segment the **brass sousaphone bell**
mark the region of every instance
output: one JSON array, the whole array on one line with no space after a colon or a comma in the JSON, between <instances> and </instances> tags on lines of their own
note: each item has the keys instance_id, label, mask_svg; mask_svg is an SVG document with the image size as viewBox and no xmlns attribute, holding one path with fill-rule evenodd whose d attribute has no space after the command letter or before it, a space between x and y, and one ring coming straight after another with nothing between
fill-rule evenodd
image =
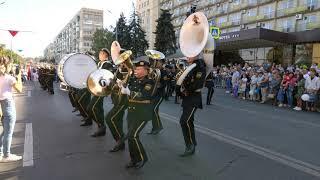
<instances>
[{"instance_id":1,"label":"brass sousaphone bell","mask_svg":"<svg viewBox=\"0 0 320 180\"><path fill-rule=\"evenodd\" d=\"M204 61L206 65L207 70L207 76L213 67L213 51L215 47L215 42L212 36L209 32L209 24L207 18L203 12L197 12L190 15L185 21L180 31L180 37L179 39L181 52L187 57L195 57L204 51ZM196 64L192 64L186 68L177 81L177 85L181 85L185 78L189 73L192 69L196 67Z\"/></svg>"}]
</instances>

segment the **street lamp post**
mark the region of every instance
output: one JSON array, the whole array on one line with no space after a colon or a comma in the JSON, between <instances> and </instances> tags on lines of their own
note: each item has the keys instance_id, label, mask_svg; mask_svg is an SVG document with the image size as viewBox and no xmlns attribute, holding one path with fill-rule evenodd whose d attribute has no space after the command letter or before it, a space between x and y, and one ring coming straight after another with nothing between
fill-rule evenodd
<instances>
[{"instance_id":1,"label":"street lamp post","mask_svg":"<svg viewBox=\"0 0 320 180\"><path fill-rule=\"evenodd\" d=\"M116 41L118 41L118 19L116 22L116 28L115 26L116 34ZM115 18L118 18L116 17L115 17L113 13L109 10L107 8L107 12Z\"/></svg>"}]
</instances>

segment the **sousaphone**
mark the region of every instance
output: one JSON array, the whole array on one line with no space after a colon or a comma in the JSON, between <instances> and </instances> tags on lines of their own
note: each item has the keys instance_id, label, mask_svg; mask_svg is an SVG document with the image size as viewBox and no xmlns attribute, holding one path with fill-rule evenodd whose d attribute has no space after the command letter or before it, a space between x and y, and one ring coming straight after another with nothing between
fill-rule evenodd
<instances>
[{"instance_id":1,"label":"sousaphone","mask_svg":"<svg viewBox=\"0 0 320 180\"><path fill-rule=\"evenodd\" d=\"M213 51L215 46L215 42L213 38L209 32L209 26L208 21L204 13L200 12L195 12L188 17L185 21L181 29L180 34L180 40L179 38L181 52L187 57L197 57L202 51L204 54L204 61L206 65L207 76L213 67ZM177 85L181 85L185 78L189 73L193 69L196 67L196 64L192 64L186 68L186 69L181 75L177 81Z\"/></svg>"}]
</instances>

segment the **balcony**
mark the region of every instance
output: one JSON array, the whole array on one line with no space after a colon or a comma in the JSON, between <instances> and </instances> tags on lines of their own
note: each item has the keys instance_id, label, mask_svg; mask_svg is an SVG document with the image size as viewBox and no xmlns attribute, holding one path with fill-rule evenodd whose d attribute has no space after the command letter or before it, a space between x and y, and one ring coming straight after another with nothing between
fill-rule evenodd
<instances>
[{"instance_id":1,"label":"balcony","mask_svg":"<svg viewBox=\"0 0 320 180\"><path fill-rule=\"evenodd\" d=\"M235 19L231 20L231 25L233 26L240 25L240 19Z\"/></svg>"},{"instance_id":2,"label":"balcony","mask_svg":"<svg viewBox=\"0 0 320 180\"><path fill-rule=\"evenodd\" d=\"M310 30L318 28L320 28L320 20L313 22L306 22L298 24L297 29L297 31L301 31Z\"/></svg>"},{"instance_id":3,"label":"balcony","mask_svg":"<svg viewBox=\"0 0 320 180\"><path fill-rule=\"evenodd\" d=\"M282 9L278 10L277 13L277 17L279 17L293 14L302 12L308 10L308 6L306 5L302 5L298 7L297 7Z\"/></svg>"},{"instance_id":4,"label":"balcony","mask_svg":"<svg viewBox=\"0 0 320 180\"><path fill-rule=\"evenodd\" d=\"M260 15L256 16L247 16L243 17L243 21L244 23L248 23L261 20L265 19L265 16L263 15Z\"/></svg>"},{"instance_id":5,"label":"balcony","mask_svg":"<svg viewBox=\"0 0 320 180\"><path fill-rule=\"evenodd\" d=\"M294 30L294 26L280 26L276 28L276 31L285 32L293 32Z\"/></svg>"},{"instance_id":6,"label":"balcony","mask_svg":"<svg viewBox=\"0 0 320 180\"><path fill-rule=\"evenodd\" d=\"M222 22L217 24L217 27L221 28L225 28L226 27L232 26L232 22L228 21L229 22Z\"/></svg>"}]
</instances>

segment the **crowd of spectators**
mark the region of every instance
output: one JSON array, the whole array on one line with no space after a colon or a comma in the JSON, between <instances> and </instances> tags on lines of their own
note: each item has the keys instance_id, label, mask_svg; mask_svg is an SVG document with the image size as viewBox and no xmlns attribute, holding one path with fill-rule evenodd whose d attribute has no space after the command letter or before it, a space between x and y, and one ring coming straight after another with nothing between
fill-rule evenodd
<instances>
[{"instance_id":1,"label":"crowd of spectators","mask_svg":"<svg viewBox=\"0 0 320 180\"><path fill-rule=\"evenodd\" d=\"M233 64L217 66L214 68L215 80L215 85L226 89L226 93L230 93L234 98L240 98L245 100L258 101L262 104L268 102L276 106L292 108L298 111L302 110L311 111L315 111L319 103L319 98L320 80L319 76L320 72L320 66L316 62L310 66L302 65L292 65L285 67L275 64L251 65L247 64L242 65L238 64Z\"/></svg>"}]
</instances>

